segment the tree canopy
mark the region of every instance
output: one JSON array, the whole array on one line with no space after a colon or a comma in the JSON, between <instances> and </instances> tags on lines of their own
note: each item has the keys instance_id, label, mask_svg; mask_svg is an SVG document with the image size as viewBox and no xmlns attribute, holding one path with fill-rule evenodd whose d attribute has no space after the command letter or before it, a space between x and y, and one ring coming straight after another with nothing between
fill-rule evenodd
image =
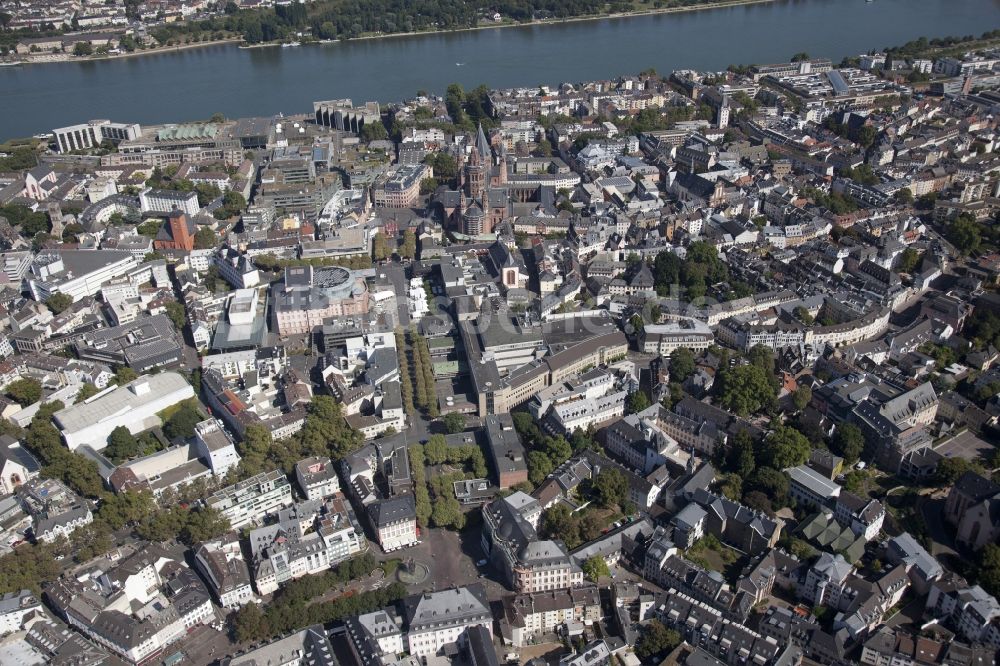
<instances>
[{"instance_id":1,"label":"tree canopy","mask_svg":"<svg viewBox=\"0 0 1000 666\"><path fill-rule=\"evenodd\" d=\"M720 372L716 384L720 406L741 416L746 416L774 408L776 391L772 376L757 365L742 365L734 368L727 368Z\"/></svg>"},{"instance_id":2,"label":"tree canopy","mask_svg":"<svg viewBox=\"0 0 1000 666\"><path fill-rule=\"evenodd\" d=\"M764 441L763 449L757 459L778 470L803 464L809 457L811 446L807 438L795 429L789 426L777 425Z\"/></svg>"},{"instance_id":3,"label":"tree canopy","mask_svg":"<svg viewBox=\"0 0 1000 666\"><path fill-rule=\"evenodd\" d=\"M668 368L670 381L679 383L683 381L693 374L696 368L695 358L693 352L689 349L680 346L671 353Z\"/></svg>"},{"instance_id":4,"label":"tree canopy","mask_svg":"<svg viewBox=\"0 0 1000 666\"><path fill-rule=\"evenodd\" d=\"M49 297L45 302L46 306L56 315L60 314L72 305L73 301L72 297L70 295L58 292Z\"/></svg>"},{"instance_id":5,"label":"tree canopy","mask_svg":"<svg viewBox=\"0 0 1000 666\"><path fill-rule=\"evenodd\" d=\"M964 254L969 254L977 251L982 243L982 234L980 225L973 216L967 213L962 213L949 225L946 231L946 236L950 242L954 244L957 249Z\"/></svg>"},{"instance_id":6,"label":"tree canopy","mask_svg":"<svg viewBox=\"0 0 1000 666\"><path fill-rule=\"evenodd\" d=\"M653 620L642 626L640 636L635 647L636 656L644 663L658 663L665 655L682 643L682 638L678 632L668 628L658 620Z\"/></svg>"},{"instance_id":7,"label":"tree canopy","mask_svg":"<svg viewBox=\"0 0 1000 666\"><path fill-rule=\"evenodd\" d=\"M194 245L196 249L212 249L218 244L218 238L213 230L206 226L202 226L196 233L194 239Z\"/></svg>"},{"instance_id":8,"label":"tree canopy","mask_svg":"<svg viewBox=\"0 0 1000 666\"><path fill-rule=\"evenodd\" d=\"M193 437L195 425L201 421L202 417L198 410L196 402L192 400L186 401L175 411L169 417L163 425L163 432L170 439L181 438L185 439Z\"/></svg>"},{"instance_id":9,"label":"tree canopy","mask_svg":"<svg viewBox=\"0 0 1000 666\"><path fill-rule=\"evenodd\" d=\"M865 448L865 439L861 430L855 425L851 423L838 425L832 440L833 447L844 459L848 465L852 465L858 461Z\"/></svg>"},{"instance_id":10,"label":"tree canopy","mask_svg":"<svg viewBox=\"0 0 1000 666\"><path fill-rule=\"evenodd\" d=\"M581 566L585 577L590 581L596 583L602 576L607 577L610 573L609 569L603 557L596 555L587 559Z\"/></svg>"},{"instance_id":11,"label":"tree canopy","mask_svg":"<svg viewBox=\"0 0 1000 666\"><path fill-rule=\"evenodd\" d=\"M43 392L41 383L36 379L29 377L23 377L8 384L5 392L8 397L24 407L34 404L40 400Z\"/></svg>"},{"instance_id":12,"label":"tree canopy","mask_svg":"<svg viewBox=\"0 0 1000 666\"><path fill-rule=\"evenodd\" d=\"M464 431L466 426L466 419L461 413L453 412L446 415L441 419L446 429L449 434L455 434Z\"/></svg>"},{"instance_id":13,"label":"tree canopy","mask_svg":"<svg viewBox=\"0 0 1000 666\"><path fill-rule=\"evenodd\" d=\"M651 402L645 391L637 390L627 395L626 400L625 410L627 414L632 414L641 412L650 407Z\"/></svg>"},{"instance_id":14,"label":"tree canopy","mask_svg":"<svg viewBox=\"0 0 1000 666\"><path fill-rule=\"evenodd\" d=\"M605 508L621 505L627 499L629 490L628 480L622 472L615 468L606 468L601 471L593 481L593 489L599 504Z\"/></svg>"}]
</instances>

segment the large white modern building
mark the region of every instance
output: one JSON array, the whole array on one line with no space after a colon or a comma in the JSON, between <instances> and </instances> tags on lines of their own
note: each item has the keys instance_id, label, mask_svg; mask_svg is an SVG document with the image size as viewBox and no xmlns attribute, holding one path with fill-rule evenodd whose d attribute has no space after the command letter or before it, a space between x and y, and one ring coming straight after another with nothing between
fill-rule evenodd
<instances>
[{"instance_id":1,"label":"large white modern building","mask_svg":"<svg viewBox=\"0 0 1000 666\"><path fill-rule=\"evenodd\" d=\"M125 385L106 390L82 402L63 409L53 414L53 419L68 447L73 451L85 443L97 451L106 447L108 435L118 426L125 426L133 435L162 424L158 413L180 402L195 397L194 391L189 382L178 373L165 372L153 375L145 375Z\"/></svg>"},{"instance_id":2,"label":"large white modern building","mask_svg":"<svg viewBox=\"0 0 1000 666\"><path fill-rule=\"evenodd\" d=\"M98 147L105 141L110 141L116 144L124 140L136 140L141 134L141 128L139 124L131 123L115 123L109 120L92 120L86 123L55 129L52 132L59 153L65 153L77 150L84 150Z\"/></svg>"},{"instance_id":3,"label":"large white modern building","mask_svg":"<svg viewBox=\"0 0 1000 666\"><path fill-rule=\"evenodd\" d=\"M669 322L665 324L647 324L640 335L643 351L647 353L656 353L666 357L679 348L687 348L697 353L703 351L714 343L714 334L708 325L698 320L690 318L685 318L677 321Z\"/></svg>"},{"instance_id":4,"label":"large white modern building","mask_svg":"<svg viewBox=\"0 0 1000 666\"><path fill-rule=\"evenodd\" d=\"M175 210L179 210L190 218L199 213L200 207L196 192L183 192L171 190L154 190L150 188L144 188L139 194L141 212L165 215Z\"/></svg>"},{"instance_id":5,"label":"large white modern building","mask_svg":"<svg viewBox=\"0 0 1000 666\"><path fill-rule=\"evenodd\" d=\"M48 250L38 254L31 265L27 276L29 288L34 299L43 302L56 293L62 293L71 297L76 302L87 296L93 296L106 284L113 279L123 277L139 265L139 261L128 251L108 250L64 250L54 251Z\"/></svg>"}]
</instances>

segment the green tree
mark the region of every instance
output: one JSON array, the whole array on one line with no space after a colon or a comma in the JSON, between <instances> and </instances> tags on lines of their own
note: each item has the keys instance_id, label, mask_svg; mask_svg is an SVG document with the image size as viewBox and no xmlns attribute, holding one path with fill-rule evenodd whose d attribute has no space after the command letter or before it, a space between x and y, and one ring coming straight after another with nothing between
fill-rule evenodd
<instances>
[{"instance_id":1,"label":"green tree","mask_svg":"<svg viewBox=\"0 0 1000 666\"><path fill-rule=\"evenodd\" d=\"M184 305L182 303L175 301L168 301L165 305L166 314L178 331L183 330L186 320L186 314Z\"/></svg>"},{"instance_id":2,"label":"green tree","mask_svg":"<svg viewBox=\"0 0 1000 666\"><path fill-rule=\"evenodd\" d=\"M100 392L100 390L93 384L88 382L83 384L76 397L76 403L81 403Z\"/></svg>"},{"instance_id":3,"label":"green tree","mask_svg":"<svg viewBox=\"0 0 1000 666\"><path fill-rule=\"evenodd\" d=\"M651 406L651 402L647 394L641 390L637 390L627 395L626 399L625 410L627 414L632 414L644 411Z\"/></svg>"},{"instance_id":4,"label":"green tree","mask_svg":"<svg viewBox=\"0 0 1000 666\"><path fill-rule=\"evenodd\" d=\"M61 569L59 563L55 558L52 547L47 544L19 546L16 551L7 554L0 557L0 594L18 592L23 589L28 589L40 595L43 584L53 581L58 577Z\"/></svg>"},{"instance_id":5,"label":"green tree","mask_svg":"<svg viewBox=\"0 0 1000 666\"><path fill-rule=\"evenodd\" d=\"M433 177L428 177L421 180L419 191L421 195L426 195L434 192L439 188L439 183L437 179Z\"/></svg>"},{"instance_id":6,"label":"green tree","mask_svg":"<svg viewBox=\"0 0 1000 666\"><path fill-rule=\"evenodd\" d=\"M947 486L951 485L963 474L968 471L972 471L985 476L986 471L981 463L970 461L957 456L945 458L939 462L936 471L936 479L939 484L943 486Z\"/></svg>"},{"instance_id":7,"label":"green tree","mask_svg":"<svg viewBox=\"0 0 1000 666\"><path fill-rule=\"evenodd\" d=\"M669 375L671 382L681 383L694 373L696 366L694 354L691 350L680 346L671 353L668 367Z\"/></svg>"},{"instance_id":8,"label":"green tree","mask_svg":"<svg viewBox=\"0 0 1000 666\"><path fill-rule=\"evenodd\" d=\"M720 406L741 416L748 416L763 410L773 410L776 393L773 377L756 365L744 365L733 368L727 368L718 375L717 389Z\"/></svg>"},{"instance_id":9,"label":"green tree","mask_svg":"<svg viewBox=\"0 0 1000 666\"><path fill-rule=\"evenodd\" d=\"M894 194L893 198L895 202L905 205L913 204L914 198L911 188L903 187Z\"/></svg>"},{"instance_id":10,"label":"green tree","mask_svg":"<svg viewBox=\"0 0 1000 666\"><path fill-rule=\"evenodd\" d=\"M91 56L94 52L93 46L88 42L84 41L80 41L75 44L73 48L73 54L76 56Z\"/></svg>"},{"instance_id":11,"label":"green tree","mask_svg":"<svg viewBox=\"0 0 1000 666\"><path fill-rule=\"evenodd\" d=\"M448 433L453 434L464 431L466 424L465 418L462 414L453 412L444 416L442 420Z\"/></svg>"},{"instance_id":12,"label":"green tree","mask_svg":"<svg viewBox=\"0 0 1000 666\"><path fill-rule=\"evenodd\" d=\"M529 472L529 479L533 485L538 486L553 471L554 467L552 462L545 453L538 451L530 451L527 455L526 460Z\"/></svg>"},{"instance_id":13,"label":"green tree","mask_svg":"<svg viewBox=\"0 0 1000 666\"><path fill-rule=\"evenodd\" d=\"M228 532L231 528L229 521L218 510L207 507L201 507L188 512L186 524L181 533L181 542L192 545L218 537Z\"/></svg>"},{"instance_id":14,"label":"green tree","mask_svg":"<svg viewBox=\"0 0 1000 666\"><path fill-rule=\"evenodd\" d=\"M585 577L592 582L597 583L602 576L606 577L610 575L609 569L603 557L596 555L587 559L581 566Z\"/></svg>"},{"instance_id":15,"label":"green tree","mask_svg":"<svg viewBox=\"0 0 1000 666\"><path fill-rule=\"evenodd\" d=\"M138 378L138 374L132 369L126 366L118 366L115 370L115 377L113 381L120 386L124 385Z\"/></svg>"},{"instance_id":16,"label":"green tree","mask_svg":"<svg viewBox=\"0 0 1000 666\"><path fill-rule=\"evenodd\" d=\"M455 157L450 154L438 152L429 155L424 159L424 163L432 167L434 177L440 182L454 180L458 174L458 166Z\"/></svg>"},{"instance_id":17,"label":"green tree","mask_svg":"<svg viewBox=\"0 0 1000 666\"><path fill-rule=\"evenodd\" d=\"M325 21L319 25L318 35L321 39L328 40L336 38L337 34L337 29L333 22L329 21Z\"/></svg>"},{"instance_id":18,"label":"green tree","mask_svg":"<svg viewBox=\"0 0 1000 666\"><path fill-rule=\"evenodd\" d=\"M677 647L683 641L679 633L666 627L663 623L657 620L653 620L642 627L641 634L636 644L635 649L636 656L644 663L658 663L662 657Z\"/></svg>"},{"instance_id":19,"label":"green tree","mask_svg":"<svg viewBox=\"0 0 1000 666\"><path fill-rule=\"evenodd\" d=\"M114 546L114 541L109 524L102 520L96 520L90 524L76 529L69 536L70 545L75 561L81 563L106 553Z\"/></svg>"},{"instance_id":20,"label":"green tree","mask_svg":"<svg viewBox=\"0 0 1000 666\"><path fill-rule=\"evenodd\" d=\"M808 309L803 306L798 306L793 310L793 314L805 325L810 325L814 323L814 318L811 314Z\"/></svg>"},{"instance_id":21,"label":"green tree","mask_svg":"<svg viewBox=\"0 0 1000 666\"><path fill-rule=\"evenodd\" d=\"M432 506L426 481L424 447L418 444L409 447L410 463L413 471L414 483L415 511L418 524L422 529L428 527L432 513Z\"/></svg>"},{"instance_id":22,"label":"green tree","mask_svg":"<svg viewBox=\"0 0 1000 666\"><path fill-rule=\"evenodd\" d=\"M567 460L572 454L572 446L562 435L554 437L544 437L540 443L540 446L554 466L558 466Z\"/></svg>"},{"instance_id":23,"label":"green tree","mask_svg":"<svg viewBox=\"0 0 1000 666\"><path fill-rule=\"evenodd\" d=\"M213 215L216 219L225 220L239 215L247 208L247 203L245 198L242 193L234 190L227 190L222 196L222 206L214 211Z\"/></svg>"},{"instance_id":24,"label":"green tree","mask_svg":"<svg viewBox=\"0 0 1000 666\"><path fill-rule=\"evenodd\" d=\"M579 532L579 526L572 512L566 504L560 502L545 511L541 519L540 532L545 538L562 541L568 548L573 549L581 543Z\"/></svg>"},{"instance_id":25,"label":"green tree","mask_svg":"<svg viewBox=\"0 0 1000 666\"><path fill-rule=\"evenodd\" d=\"M448 450L447 441L443 435L435 434L430 437L424 446L424 453L428 462L432 465L439 465L447 461L448 455Z\"/></svg>"},{"instance_id":26,"label":"green tree","mask_svg":"<svg viewBox=\"0 0 1000 666\"><path fill-rule=\"evenodd\" d=\"M181 438L186 439L193 436L195 425L201 421L202 417L199 413L193 400L184 403L169 417L163 427L164 434L170 439Z\"/></svg>"},{"instance_id":27,"label":"green tree","mask_svg":"<svg viewBox=\"0 0 1000 666\"><path fill-rule=\"evenodd\" d=\"M868 475L866 471L858 470L851 470L845 475L842 487L849 492L860 496L864 495L864 488Z\"/></svg>"},{"instance_id":28,"label":"green tree","mask_svg":"<svg viewBox=\"0 0 1000 666\"><path fill-rule=\"evenodd\" d=\"M858 461L865 448L865 439L863 433L856 425L849 423L838 425L832 441L833 447L845 460L848 465L852 465Z\"/></svg>"},{"instance_id":29,"label":"green tree","mask_svg":"<svg viewBox=\"0 0 1000 666\"><path fill-rule=\"evenodd\" d=\"M316 395L309 406L309 411L300 436L302 447L310 455L318 455L325 451L333 460L338 461L357 450L363 445L363 438L361 434L350 427L344 419L341 404L335 401L330 396Z\"/></svg>"},{"instance_id":30,"label":"green tree","mask_svg":"<svg viewBox=\"0 0 1000 666\"><path fill-rule=\"evenodd\" d=\"M256 603L243 604L232 617L232 632L236 640L241 643L248 643L258 641L270 636L271 632L264 614L260 606Z\"/></svg>"},{"instance_id":31,"label":"green tree","mask_svg":"<svg viewBox=\"0 0 1000 666\"><path fill-rule=\"evenodd\" d=\"M898 271L902 273L911 273L918 268L922 259L922 254L913 248L907 248L901 253L897 267Z\"/></svg>"},{"instance_id":32,"label":"green tree","mask_svg":"<svg viewBox=\"0 0 1000 666\"><path fill-rule=\"evenodd\" d=\"M782 506L786 503L790 482L789 477L783 472L772 467L763 466L757 468L747 480L747 490L763 492L777 506Z\"/></svg>"},{"instance_id":33,"label":"green tree","mask_svg":"<svg viewBox=\"0 0 1000 666\"><path fill-rule=\"evenodd\" d=\"M405 259L414 259L416 255L416 237L413 230L408 229L404 231L402 247L400 249L400 256Z\"/></svg>"},{"instance_id":34,"label":"green tree","mask_svg":"<svg viewBox=\"0 0 1000 666\"><path fill-rule=\"evenodd\" d=\"M737 502L743 493L743 479L735 473L731 473L725 475L722 479L719 486L719 492L726 498Z\"/></svg>"},{"instance_id":35,"label":"green tree","mask_svg":"<svg viewBox=\"0 0 1000 666\"><path fill-rule=\"evenodd\" d=\"M867 148L873 144L877 136L877 132L876 128L870 125L865 125L858 130L857 135L857 142L863 147Z\"/></svg>"},{"instance_id":36,"label":"green tree","mask_svg":"<svg viewBox=\"0 0 1000 666\"><path fill-rule=\"evenodd\" d=\"M365 143L378 140L384 140L388 138L388 133L383 123L379 121L375 122L367 123L361 128L360 137Z\"/></svg>"},{"instance_id":37,"label":"green tree","mask_svg":"<svg viewBox=\"0 0 1000 666\"><path fill-rule=\"evenodd\" d=\"M156 502L151 492L147 490L130 490L114 494L105 494L102 498L97 514L98 518L113 530L119 530L127 526L135 525L155 513L157 509Z\"/></svg>"},{"instance_id":38,"label":"green tree","mask_svg":"<svg viewBox=\"0 0 1000 666\"><path fill-rule=\"evenodd\" d=\"M754 490L746 493L742 498L742 503L749 508L769 514L773 514L773 503L770 497L762 491Z\"/></svg>"},{"instance_id":39,"label":"green tree","mask_svg":"<svg viewBox=\"0 0 1000 666\"><path fill-rule=\"evenodd\" d=\"M728 456L729 462L728 468L738 475L741 478L749 478L756 466L756 458L752 439L749 433L745 429L739 431L735 437Z\"/></svg>"},{"instance_id":40,"label":"green tree","mask_svg":"<svg viewBox=\"0 0 1000 666\"><path fill-rule=\"evenodd\" d=\"M212 249L217 245L218 239L214 231L210 228L206 226L202 226L196 233L194 239L194 245L196 249Z\"/></svg>"},{"instance_id":41,"label":"green tree","mask_svg":"<svg viewBox=\"0 0 1000 666\"><path fill-rule=\"evenodd\" d=\"M437 527L444 527L459 530L464 526L465 518L458 500L453 496L437 496L433 504L431 519L432 524Z\"/></svg>"},{"instance_id":42,"label":"green tree","mask_svg":"<svg viewBox=\"0 0 1000 666\"><path fill-rule=\"evenodd\" d=\"M629 486L628 480L622 472L615 468L606 468L601 471L593 481L593 489L598 502L602 506L607 508L621 505L628 496Z\"/></svg>"},{"instance_id":43,"label":"green tree","mask_svg":"<svg viewBox=\"0 0 1000 666\"><path fill-rule=\"evenodd\" d=\"M373 241L373 257L375 261L383 261L387 259L391 256L392 252L385 234L381 230L375 234Z\"/></svg>"},{"instance_id":44,"label":"green tree","mask_svg":"<svg viewBox=\"0 0 1000 666\"><path fill-rule=\"evenodd\" d=\"M67 294L57 292L49 297L45 302L46 306L56 315L60 314L72 305L73 301L72 297Z\"/></svg>"},{"instance_id":45,"label":"green tree","mask_svg":"<svg viewBox=\"0 0 1000 666\"><path fill-rule=\"evenodd\" d=\"M964 254L975 252L979 249L982 241L982 234L980 225L973 216L967 213L962 213L950 224L946 231L947 238L955 245L958 250Z\"/></svg>"},{"instance_id":46,"label":"green tree","mask_svg":"<svg viewBox=\"0 0 1000 666\"><path fill-rule=\"evenodd\" d=\"M812 392L810 386L802 386L795 390L792 395L792 401L794 406L798 411L802 411L808 406L812 399Z\"/></svg>"},{"instance_id":47,"label":"green tree","mask_svg":"<svg viewBox=\"0 0 1000 666\"><path fill-rule=\"evenodd\" d=\"M42 396L42 385L38 380L28 377L24 377L11 382L6 389L6 396L18 403L23 407L34 404L40 400Z\"/></svg>"},{"instance_id":48,"label":"green tree","mask_svg":"<svg viewBox=\"0 0 1000 666\"><path fill-rule=\"evenodd\" d=\"M139 445L136 439L126 426L118 426L112 430L107 439L107 445L104 452L112 461L118 462L127 460L139 454Z\"/></svg>"},{"instance_id":49,"label":"green tree","mask_svg":"<svg viewBox=\"0 0 1000 666\"><path fill-rule=\"evenodd\" d=\"M747 358L750 364L758 367L765 371L769 376L774 374L775 368L775 358L774 351L770 348L760 344L752 347L747 354Z\"/></svg>"},{"instance_id":50,"label":"green tree","mask_svg":"<svg viewBox=\"0 0 1000 666\"><path fill-rule=\"evenodd\" d=\"M763 450L758 458L766 462L769 466L780 470L801 465L808 459L811 447L808 439L797 430L789 426L777 425L764 441Z\"/></svg>"},{"instance_id":51,"label":"green tree","mask_svg":"<svg viewBox=\"0 0 1000 666\"><path fill-rule=\"evenodd\" d=\"M986 591L995 596L1000 596L1000 545L993 543L989 543L983 547L979 553L979 563L977 568L978 582Z\"/></svg>"},{"instance_id":52,"label":"green tree","mask_svg":"<svg viewBox=\"0 0 1000 666\"><path fill-rule=\"evenodd\" d=\"M532 152L533 155L537 157L551 157L553 154L553 147L550 141L543 139L537 143L535 148Z\"/></svg>"}]
</instances>

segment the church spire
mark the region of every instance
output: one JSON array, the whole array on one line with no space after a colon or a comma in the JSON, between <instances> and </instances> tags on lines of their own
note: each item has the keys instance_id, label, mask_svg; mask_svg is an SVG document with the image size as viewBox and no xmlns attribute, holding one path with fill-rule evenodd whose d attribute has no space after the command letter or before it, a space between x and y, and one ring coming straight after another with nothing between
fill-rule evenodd
<instances>
[{"instance_id":1,"label":"church spire","mask_svg":"<svg viewBox=\"0 0 1000 666\"><path fill-rule=\"evenodd\" d=\"M478 124L478 131L475 144L475 148L480 157L481 163L486 164L491 163L491 148L488 140L485 135L481 122Z\"/></svg>"}]
</instances>

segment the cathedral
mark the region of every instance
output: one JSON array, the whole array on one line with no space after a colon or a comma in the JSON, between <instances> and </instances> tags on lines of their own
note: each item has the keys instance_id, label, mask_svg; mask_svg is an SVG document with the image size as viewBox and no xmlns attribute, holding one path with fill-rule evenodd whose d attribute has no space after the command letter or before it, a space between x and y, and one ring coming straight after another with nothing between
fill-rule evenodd
<instances>
[{"instance_id":1,"label":"cathedral","mask_svg":"<svg viewBox=\"0 0 1000 666\"><path fill-rule=\"evenodd\" d=\"M502 221L511 217L511 200L507 186L507 163L505 150L500 149L499 161L495 161L493 149L480 125L470 154L460 156L457 192L445 192L441 199L447 225L457 232L471 236L491 234Z\"/></svg>"}]
</instances>

